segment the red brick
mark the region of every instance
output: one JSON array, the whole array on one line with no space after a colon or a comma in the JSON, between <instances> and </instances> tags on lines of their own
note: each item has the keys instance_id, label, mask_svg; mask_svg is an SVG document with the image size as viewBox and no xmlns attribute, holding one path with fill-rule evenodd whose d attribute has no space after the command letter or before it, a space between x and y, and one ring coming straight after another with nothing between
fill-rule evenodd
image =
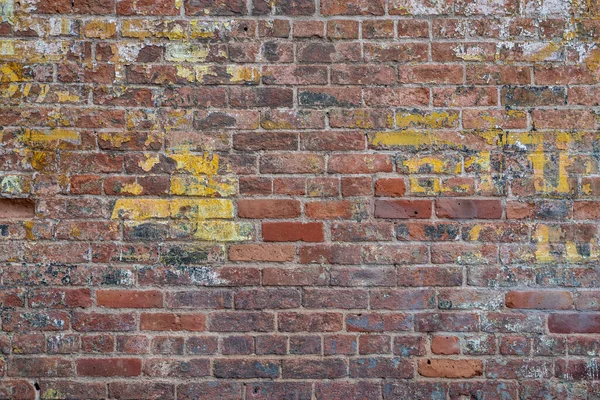
<instances>
[{"instance_id":1,"label":"red brick","mask_svg":"<svg viewBox=\"0 0 600 400\"><path fill-rule=\"evenodd\" d=\"M499 200L459 199L441 199L436 201L436 215L440 218L465 219L473 218L482 219L498 219L502 217L502 205Z\"/></svg>"},{"instance_id":2,"label":"red brick","mask_svg":"<svg viewBox=\"0 0 600 400\"><path fill-rule=\"evenodd\" d=\"M41 289L32 292L29 297L29 303L31 307L36 308L84 308L91 307L92 303L91 297L91 293L89 289Z\"/></svg>"},{"instance_id":3,"label":"red brick","mask_svg":"<svg viewBox=\"0 0 600 400\"><path fill-rule=\"evenodd\" d=\"M425 200L375 200L375 218L402 219L408 219L412 218L419 219L426 219L431 217L431 208L432 206L431 201Z\"/></svg>"},{"instance_id":4,"label":"red brick","mask_svg":"<svg viewBox=\"0 0 600 400\"><path fill-rule=\"evenodd\" d=\"M598 314L584 313L559 313L557 314L551 314L548 319L548 328L551 333L600 333L600 317Z\"/></svg>"},{"instance_id":5,"label":"red brick","mask_svg":"<svg viewBox=\"0 0 600 400\"><path fill-rule=\"evenodd\" d=\"M264 261L277 262L292 261L295 253L293 246L285 245L259 244L243 244L239 245L232 245L229 249L229 259L232 261ZM263 227L263 236L264 234L264 225Z\"/></svg>"},{"instance_id":6,"label":"red brick","mask_svg":"<svg viewBox=\"0 0 600 400\"><path fill-rule=\"evenodd\" d=\"M331 379L342 378L347 375L347 366L344 360L336 358L326 358L324 359L285 359L282 363L282 377L286 379Z\"/></svg>"},{"instance_id":7,"label":"red brick","mask_svg":"<svg viewBox=\"0 0 600 400\"><path fill-rule=\"evenodd\" d=\"M235 308L242 310L251 310L255 309L259 310L266 309L276 309L299 308L301 301L300 296L300 292L294 289L288 288L270 288L268 289L247 289L238 291L235 295Z\"/></svg>"},{"instance_id":8,"label":"red brick","mask_svg":"<svg viewBox=\"0 0 600 400\"><path fill-rule=\"evenodd\" d=\"M217 381L212 381L189 383L178 385L177 392L178 398L185 400L198 399L198 394L200 393L207 399L222 397L224 399L237 399L241 398L242 394L243 385L240 383L232 381L224 381L221 380Z\"/></svg>"},{"instance_id":9,"label":"red brick","mask_svg":"<svg viewBox=\"0 0 600 400\"><path fill-rule=\"evenodd\" d=\"M209 331L218 332L247 332L251 331L266 332L273 330L274 324L274 317L271 313L253 312L218 312L210 314L210 317L208 327Z\"/></svg>"},{"instance_id":10,"label":"red brick","mask_svg":"<svg viewBox=\"0 0 600 400\"><path fill-rule=\"evenodd\" d=\"M35 378L46 377L50 378L55 377L67 377L73 375L73 365L71 360L57 357L20 357L14 359L8 366L7 375L11 377L26 377ZM4 371L4 364L2 369Z\"/></svg>"},{"instance_id":11,"label":"red brick","mask_svg":"<svg viewBox=\"0 0 600 400\"><path fill-rule=\"evenodd\" d=\"M573 297L570 292L562 291L511 291L506 294L505 300L507 308L536 309L569 309L573 308Z\"/></svg>"},{"instance_id":12,"label":"red brick","mask_svg":"<svg viewBox=\"0 0 600 400\"><path fill-rule=\"evenodd\" d=\"M264 222L262 225L263 240L269 242L291 242L295 241L314 242L320 242L324 241L324 237L323 224L320 222L311 222L307 223L295 222Z\"/></svg>"},{"instance_id":13,"label":"red brick","mask_svg":"<svg viewBox=\"0 0 600 400\"><path fill-rule=\"evenodd\" d=\"M405 193L406 187L404 179L400 178L384 178L378 179L375 183L375 195L381 197L402 197Z\"/></svg>"},{"instance_id":14,"label":"red brick","mask_svg":"<svg viewBox=\"0 0 600 400\"><path fill-rule=\"evenodd\" d=\"M137 376L141 374L142 360L133 358L122 358L104 359L92 358L90 359L78 359L76 362L77 374L81 376L104 377L110 377L119 376L126 377Z\"/></svg>"},{"instance_id":15,"label":"red brick","mask_svg":"<svg viewBox=\"0 0 600 400\"><path fill-rule=\"evenodd\" d=\"M238 200L238 215L242 218L294 218L300 216L300 203L296 200L257 199L255 200Z\"/></svg>"},{"instance_id":16,"label":"red brick","mask_svg":"<svg viewBox=\"0 0 600 400\"><path fill-rule=\"evenodd\" d=\"M175 385L167 383L139 383L117 382L111 382L109 385L109 392L111 397L122 399L148 398L175 399Z\"/></svg>"},{"instance_id":17,"label":"red brick","mask_svg":"<svg viewBox=\"0 0 600 400\"><path fill-rule=\"evenodd\" d=\"M109 308L161 308L163 305L163 293L157 290L142 291L128 290L98 290L96 293L96 299L97 305Z\"/></svg>"},{"instance_id":18,"label":"red brick","mask_svg":"<svg viewBox=\"0 0 600 400\"><path fill-rule=\"evenodd\" d=\"M359 33L359 25L358 21L346 20L331 20L327 22L327 37L331 39L358 39Z\"/></svg>"},{"instance_id":19,"label":"red brick","mask_svg":"<svg viewBox=\"0 0 600 400\"><path fill-rule=\"evenodd\" d=\"M343 326L343 315L340 313L329 312L331 313L317 312L304 313L290 312L283 312L278 314L278 326L280 331L285 332L332 332L341 331Z\"/></svg>"},{"instance_id":20,"label":"red brick","mask_svg":"<svg viewBox=\"0 0 600 400\"><path fill-rule=\"evenodd\" d=\"M358 154L354 154L350 155L334 155L329 158L328 170L330 173L353 174L363 174L381 172L392 172L392 162L389 156L380 154L376 155L366 154L362 155Z\"/></svg>"},{"instance_id":21,"label":"red brick","mask_svg":"<svg viewBox=\"0 0 600 400\"><path fill-rule=\"evenodd\" d=\"M118 0L117 5L117 14L124 15L162 15L166 16L171 15L178 15L179 11L174 1L172 0L160 0L156 2L145 0L140 1L128 0Z\"/></svg>"},{"instance_id":22,"label":"red brick","mask_svg":"<svg viewBox=\"0 0 600 400\"><path fill-rule=\"evenodd\" d=\"M213 365L214 376L218 378L240 379L243 378L247 379L252 378L278 378L280 373L280 368L277 362L262 360L261 361L237 359L224 360L216 359Z\"/></svg>"},{"instance_id":23,"label":"red brick","mask_svg":"<svg viewBox=\"0 0 600 400\"><path fill-rule=\"evenodd\" d=\"M442 355L449 355L460 354L460 341L458 337L454 336L433 336L431 343L431 349L432 353Z\"/></svg>"},{"instance_id":24,"label":"red brick","mask_svg":"<svg viewBox=\"0 0 600 400\"><path fill-rule=\"evenodd\" d=\"M5 219L13 218L20 219L33 218L35 214L35 203L28 199L11 199L5 198L0 200L0 218Z\"/></svg>"},{"instance_id":25,"label":"red brick","mask_svg":"<svg viewBox=\"0 0 600 400\"><path fill-rule=\"evenodd\" d=\"M305 267L290 268L280 267L265 267L263 270L263 284L270 286L310 286L315 285L320 286L327 283L327 276L324 268L318 267L305 266Z\"/></svg>"},{"instance_id":26,"label":"red brick","mask_svg":"<svg viewBox=\"0 0 600 400\"><path fill-rule=\"evenodd\" d=\"M600 35L600 7L593 1L490 0L486 1L330 0L9 0L0 24L3 58L0 68L0 293L0 398L266 399L270 398L371 400L486 397L581 399L600 390L594 363L600 354L594 335L600 333L597 255L600 185L596 155L599 136L597 50L590 47ZM225 218L203 218L219 207L233 212Z\"/></svg>"},{"instance_id":27,"label":"red brick","mask_svg":"<svg viewBox=\"0 0 600 400\"><path fill-rule=\"evenodd\" d=\"M142 330L159 331L204 331L206 328L206 317L202 314L183 314L161 313L142 313L140 316L140 327Z\"/></svg>"},{"instance_id":28,"label":"red brick","mask_svg":"<svg viewBox=\"0 0 600 400\"><path fill-rule=\"evenodd\" d=\"M308 218L315 219L352 219L357 208L355 203L345 200L333 200L329 201L324 201L305 203L305 213Z\"/></svg>"},{"instance_id":29,"label":"red brick","mask_svg":"<svg viewBox=\"0 0 600 400\"><path fill-rule=\"evenodd\" d=\"M483 366L481 360L468 360L434 359L421 359L418 363L418 370L420 375L427 377L452 378L469 378L482 375L483 373Z\"/></svg>"}]
</instances>

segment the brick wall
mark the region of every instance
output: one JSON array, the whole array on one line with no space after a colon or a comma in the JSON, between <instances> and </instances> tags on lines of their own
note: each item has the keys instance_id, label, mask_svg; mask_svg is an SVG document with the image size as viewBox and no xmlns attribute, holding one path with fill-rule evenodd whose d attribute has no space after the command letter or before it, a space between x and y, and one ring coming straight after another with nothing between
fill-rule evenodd
<instances>
[{"instance_id":1,"label":"brick wall","mask_svg":"<svg viewBox=\"0 0 600 400\"><path fill-rule=\"evenodd\" d=\"M169 399L590 399L600 391L600 234L599 123L600 119L600 6L593 0L0 0L0 399L68 398Z\"/></svg>"}]
</instances>

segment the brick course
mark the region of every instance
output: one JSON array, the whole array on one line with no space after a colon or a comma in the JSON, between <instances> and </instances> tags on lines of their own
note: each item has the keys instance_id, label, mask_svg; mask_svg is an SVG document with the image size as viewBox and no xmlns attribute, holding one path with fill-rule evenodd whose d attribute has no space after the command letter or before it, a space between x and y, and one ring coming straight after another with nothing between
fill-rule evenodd
<instances>
[{"instance_id":1,"label":"brick course","mask_svg":"<svg viewBox=\"0 0 600 400\"><path fill-rule=\"evenodd\" d=\"M540 399L592 399L600 390L598 335L600 331L600 233L600 185L597 144L600 139L600 8L596 1L509 0L0 0L0 398L5 399L428 399L465 398Z\"/></svg>"}]
</instances>

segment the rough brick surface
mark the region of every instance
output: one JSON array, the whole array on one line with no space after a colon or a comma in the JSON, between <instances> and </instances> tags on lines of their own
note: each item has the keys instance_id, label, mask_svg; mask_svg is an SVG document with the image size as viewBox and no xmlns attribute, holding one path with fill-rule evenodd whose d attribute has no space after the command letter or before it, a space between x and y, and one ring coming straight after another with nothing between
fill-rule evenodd
<instances>
[{"instance_id":1,"label":"rough brick surface","mask_svg":"<svg viewBox=\"0 0 600 400\"><path fill-rule=\"evenodd\" d=\"M600 7L597 0L0 0L0 399L8 399L434 399L593 399L600 391L598 364L600 324L600 157Z\"/></svg>"}]
</instances>

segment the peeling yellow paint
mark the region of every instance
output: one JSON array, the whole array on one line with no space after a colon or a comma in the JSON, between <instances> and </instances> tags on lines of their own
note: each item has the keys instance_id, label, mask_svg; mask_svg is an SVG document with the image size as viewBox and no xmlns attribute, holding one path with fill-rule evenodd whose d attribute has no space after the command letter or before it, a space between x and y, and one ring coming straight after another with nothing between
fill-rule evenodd
<instances>
[{"instance_id":1,"label":"peeling yellow paint","mask_svg":"<svg viewBox=\"0 0 600 400\"><path fill-rule=\"evenodd\" d=\"M145 154L145 160L138 162L138 166L144 170L144 171L149 172L154 166L160 162L159 156L155 155Z\"/></svg>"},{"instance_id":2,"label":"peeling yellow paint","mask_svg":"<svg viewBox=\"0 0 600 400\"><path fill-rule=\"evenodd\" d=\"M121 21L122 26L121 31L122 36L140 39L145 39L153 36L153 35L146 20L126 20Z\"/></svg>"},{"instance_id":3,"label":"peeling yellow paint","mask_svg":"<svg viewBox=\"0 0 600 400\"><path fill-rule=\"evenodd\" d=\"M31 80L31 79L25 77L24 72L23 65L15 62L9 62L11 63L0 64L0 82L4 83Z\"/></svg>"},{"instance_id":4,"label":"peeling yellow paint","mask_svg":"<svg viewBox=\"0 0 600 400\"><path fill-rule=\"evenodd\" d=\"M21 140L25 143L45 143L55 141L63 141L76 144L80 144L81 140L79 132L74 130L57 128L46 131L27 129L21 137Z\"/></svg>"},{"instance_id":5,"label":"peeling yellow paint","mask_svg":"<svg viewBox=\"0 0 600 400\"><path fill-rule=\"evenodd\" d=\"M35 240L35 237L33 233L34 221L30 220L28 221L24 221L23 226L24 224L26 234L25 235L26 239L29 240Z\"/></svg>"},{"instance_id":6,"label":"peeling yellow paint","mask_svg":"<svg viewBox=\"0 0 600 400\"><path fill-rule=\"evenodd\" d=\"M474 241L480 240L479 239L482 230L482 226L478 224L479 225L475 225L470 229L469 234L469 240Z\"/></svg>"},{"instance_id":7,"label":"peeling yellow paint","mask_svg":"<svg viewBox=\"0 0 600 400\"><path fill-rule=\"evenodd\" d=\"M143 191L143 187L137 183L127 183L122 186L120 190L120 193L125 193L135 195L140 195Z\"/></svg>"},{"instance_id":8,"label":"peeling yellow paint","mask_svg":"<svg viewBox=\"0 0 600 400\"><path fill-rule=\"evenodd\" d=\"M458 114L450 114L447 112L432 112L427 114L423 114L416 112L405 112L396 114L396 125L398 128L419 127L419 126L427 128L436 129L451 125L458 120Z\"/></svg>"},{"instance_id":9,"label":"peeling yellow paint","mask_svg":"<svg viewBox=\"0 0 600 400\"><path fill-rule=\"evenodd\" d=\"M391 147L409 147L417 149L423 146L433 145L435 143L441 143L441 138L433 135L426 131L406 130L401 131L387 131L377 132L371 137L370 142L373 145Z\"/></svg>"},{"instance_id":10,"label":"peeling yellow paint","mask_svg":"<svg viewBox=\"0 0 600 400\"><path fill-rule=\"evenodd\" d=\"M193 154L188 151L184 151L175 153L167 155L177 163L176 168L180 170L184 170L195 175L202 175L200 174L212 175L218 173L219 163L219 156L216 154L205 153L201 155Z\"/></svg>"},{"instance_id":11,"label":"peeling yellow paint","mask_svg":"<svg viewBox=\"0 0 600 400\"><path fill-rule=\"evenodd\" d=\"M201 44L183 43L168 43L166 46L165 60L173 62L205 62L209 53L209 48L205 45Z\"/></svg>"},{"instance_id":12,"label":"peeling yellow paint","mask_svg":"<svg viewBox=\"0 0 600 400\"><path fill-rule=\"evenodd\" d=\"M554 259L550 252L549 235L549 226L541 224L537 226L533 236L536 243L535 257L537 262L552 262Z\"/></svg>"},{"instance_id":13,"label":"peeling yellow paint","mask_svg":"<svg viewBox=\"0 0 600 400\"><path fill-rule=\"evenodd\" d=\"M196 79L196 74L194 70L194 69L185 66L177 65L176 73L177 75L178 76L187 80L190 82L194 82Z\"/></svg>"},{"instance_id":14,"label":"peeling yellow paint","mask_svg":"<svg viewBox=\"0 0 600 400\"><path fill-rule=\"evenodd\" d=\"M113 219L123 218L133 220L142 220L154 218L161 219L169 218L174 218L178 219L183 218L196 220L216 218L221 219L228 219L233 218L233 204L231 200L223 199L157 199L135 198L121 198L116 201L111 217Z\"/></svg>"},{"instance_id":15,"label":"peeling yellow paint","mask_svg":"<svg viewBox=\"0 0 600 400\"><path fill-rule=\"evenodd\" d=\"M58 102L62 103L67 102L78 102L80 99L79 95L73 94L69 93L71 92L65 91L57 91L55 92L58 98Z\"/></svg>"},{"instance_id":16,"label":"peeling yellow paint","mask_svg":"<svg viewBox=\"0 0 600 400\"><path fill-rule=\"evenodd\" d=\"M100 139L101 139L108 142L113 146L119 148L122 144L130 141L131 140L131 136L129 134L121 132L115 133L108 133L104 132L99 134Z\"/></svg>"},{"instance_id":17,"label":"peeling yellow paint","mask_svg":"<svg viewBox=\"0 0 600 400\"><path fill-rule=\"evenodd\" d=\"M220 181L217 180L209 176L201 176L197 177L193 176L171 176L171 194L175 195L196 196L202 196L206 197L218 195L225 197L234 195L236 192L237 179L232 177L226 178Z\"/></svg>"},{"instance_id":18,"label":"peeling yellow paint","mask_svg":"<svg viewBox=\"0 0 600 400\"><path fill-rule=\"evenodd\" d=\"M452 161L446 158L440 158L433 156L416 156L402 161L402 164L408 169L408 173L453 173L457 174L461 172L461 167L460 163L456 163L454 170L451 170L452 165Z\"/></svg>"},{"instance_id":19,"label":"peeling yellow paint","mask_svg":"<svg viewBox=\"0 0 600 400\"><path fill-rule=\"evenodd\" d=\"M0 55L3 55L10 56L15 54L15 41L13 40L8 39L4 40L0 40Z\"/></svg>"},{"instance_id":20,"label":"peeling yellow paint","mask_svg":"<svg viewBox=\"0 0 600 400\"><path fill-rule=\"evenodd\" d=\"M14 25L14 0L0 0L0 22L7 22L11 25Z\"/></svg>"},{"instance_id":21,"label":"peeling yellow paint","mask_svg":"<svg viewBox=\"0 0 600 400\"><path fill-rule=\"evenodd\" d=\"M409 182L410 194L429 195L436 195L441 192L441 188L439 179L437 178L409 177Z\"/></svg>"},{"instance_id":22,"label":"peeling yellow paint","mask_svg":"<svg viewBox=\"0 0 600 400\"><path fill-rule=\"evenodd\" d=\"M253 239L254 227L252 223L244 222L222 221L202 221L198 223L197 228L193 235L195 239L211 241L240 241L251 240Z\"/></svg>"},{"instance_id":23,"label":"peeling yellow paint","mask_svg":"<svg viewBox=\"0 0 600 400\"><path fill-rule=\"evenodd\" d=\"M226 67L227 74L230 75L230 83L236 83L253 82L258 83L261 75L259 69L255 67L250 67L234 65L230 65Z\"/></svg>"},{"instance_id":24,"label":"peeling yellow paint","mask_svg":"<svg viewBox=\"0 0 600 400\"><path fill-rule=\"evenodd\" d=\"M24 191L21 185L21 177L12 175L3 176L0 182L0 191L4 193L15 194L20 194Z\"/></svg>"},{"instance_id":25,"label":"peeling yellow paint","mask_svg":"<svg viewBox=\"0 0 600 400\"><path fill-rule=\"evenodd\" d=\"M192 20L190 23L191 32L190 35L192 39L198 38L202 39L213 38L216 36L216 32L229 32L233 29L233 25L231 21L214 21Z\"/></svg>"},{"instance_id":26,"label":"peeling yellow paint","mask_svg":"<svg viewBox=\"0 0 600 400\"><path fill-rule=\"evenodd\" d=\"M84 29L84 35L90 38L107 39L112 37L116 34L117 28L117 24L115 20L91 20L86 23Z\"/></svg>"}]
</instances>

